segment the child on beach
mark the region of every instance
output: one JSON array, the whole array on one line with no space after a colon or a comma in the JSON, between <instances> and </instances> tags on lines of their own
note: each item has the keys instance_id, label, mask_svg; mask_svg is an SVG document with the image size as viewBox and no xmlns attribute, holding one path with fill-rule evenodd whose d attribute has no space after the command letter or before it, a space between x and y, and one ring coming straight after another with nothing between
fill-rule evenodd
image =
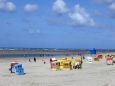
<instances>
[{"instance_id":1,"label":"child on beach","mask_svg":"<svg viewBox=\"0 0 115 86\"><path fill-rule=\"evenodd\" d=\"M42 60L45 65L46 63L46 61L44 60Z\"/></svg>"}]
</instances>

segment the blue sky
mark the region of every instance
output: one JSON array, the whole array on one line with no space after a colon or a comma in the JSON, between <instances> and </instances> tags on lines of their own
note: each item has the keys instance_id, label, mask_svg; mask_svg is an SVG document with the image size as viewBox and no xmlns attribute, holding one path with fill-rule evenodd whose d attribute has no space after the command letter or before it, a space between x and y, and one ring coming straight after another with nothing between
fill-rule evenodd
<instances>
[{"instance_id":1,"label":"blue sky","mask_svg":"<svg viewBox=\"0 0 115 86\"><path fill-rule=\"evenodd\" d=\"M93 48L91 47L100 48L110 48L115 49L115 23L115 1L113 0L0 0L0 47L12 47L39 48Z\"/></svg>"}]
</instances>

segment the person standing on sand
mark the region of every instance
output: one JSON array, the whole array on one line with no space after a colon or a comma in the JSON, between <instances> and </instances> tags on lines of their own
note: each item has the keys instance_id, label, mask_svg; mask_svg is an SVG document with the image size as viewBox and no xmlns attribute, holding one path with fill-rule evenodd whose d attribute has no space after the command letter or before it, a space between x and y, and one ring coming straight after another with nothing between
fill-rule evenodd
<instances>
[{"instance_id":1,"label":"person standing on sand","mask_svg":"<svg viewBox=\"0 0 115 86\"><path fill-rule=\"evenodd\" d=\"M31 59L29 57L29 62L31 62Z\"/></svg>"},{"instance_id":2,"label":"person standing on sand","mask_svg":"<svg viewBox=\"0 0 115 86\"><path fill-rule=\"evenodd\" d=\"M34 56L34 62L36 62L36 58Z\"/></svg>"},{"instance_id":3,"label":"person standing on sand","mask_svg":"<svg viewBox=\"0 0 115 86\"><path fill-rule=\"evenodd\" d=\"M84 55L83 57L83 61L85 59Z\"/></svg>"},{"instance_id":4,"label":"person standing on sand","mask_svg":"<svg viewBox=\"0 0 115 86\"><path fill-rule=\"evenodd\" d=\"M52 60L50 57L50 62L51 64Z\"/></svg>"}]
</instances>

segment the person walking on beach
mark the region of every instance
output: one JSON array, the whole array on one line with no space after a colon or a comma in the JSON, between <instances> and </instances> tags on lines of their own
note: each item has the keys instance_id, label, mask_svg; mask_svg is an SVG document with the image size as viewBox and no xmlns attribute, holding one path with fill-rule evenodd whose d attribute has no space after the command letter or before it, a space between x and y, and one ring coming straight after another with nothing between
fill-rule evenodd
<instances>
[{"instance_id":1,"label":"person walking on beach","mask_svg":"<svg viewBox=\"0 0 115 86\"><path fill-rule=\"evenodd\" d=\"M29 62L31 62L31 59L29 57Z\"/></svg>"},{"instance_id":2,"label":"person walking on beach","mask_svg":"<svg viewBox=\"0 0 115 86\"><path fill-rule=\"evenodd\" d=\"M83 61L85 59L84 55L83 57Z\"/></svg>"},{"instance_id":3,"label":"person walking on beach","mask_svg":"<svg viewBox=\"0 0 115 86\"><path fill-rule=\"evenodd\" d=\"M44 61L44 64L46 64L46 61Z\"/></svg>"},{"instance_id":4,"label":"person walking on beach","mask_svg":"<svg viewBox=\"0 0 115 86\"><path fill-rule=\"evenodd\" d=\"M36 58L34 56L34 62L36 62Z\"/></svg>"},{"instance_id":5,"label":"person walking on beach","mask_svg":"<svg viewBox=\"0 0 115 86\"><path fill-rule=\"evenodd\" d=\"M11 66L10 70L9 68L10 72L10 73L14 73L12 71L13 67Z\"/></svg>"}]
</instances>

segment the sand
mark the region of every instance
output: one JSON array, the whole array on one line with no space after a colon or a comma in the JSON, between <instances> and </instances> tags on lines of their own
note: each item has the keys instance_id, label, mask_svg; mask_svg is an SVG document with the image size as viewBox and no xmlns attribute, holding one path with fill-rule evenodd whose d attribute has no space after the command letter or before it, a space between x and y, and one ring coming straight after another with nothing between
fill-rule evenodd
<instances>
[{"instance_id":1,"label":"sand","mask_svg":"<svg viewBox=\"0 0 115 86\"><path fill-rule=\"evenodd\" d=\"M70 71L52 71L50 68L49 60L46 61L46 64L43 64L42 60L40 58L36 63L34 62L28 62L28 59L21 59L23 58L17 59L11 59L5 58L7 59L0 59L0 86L115 86L115 77L114 79L115 73L115 65L106 65L105 60L102 60L98 62L88 63L83 63L83 68L79 70L78 69ZM19 75L11 74L8 69L10 64L10 62L14 61L14 60L23 64L23 67L26 74L24 75Z\"/></svg>"}]
</instances>

